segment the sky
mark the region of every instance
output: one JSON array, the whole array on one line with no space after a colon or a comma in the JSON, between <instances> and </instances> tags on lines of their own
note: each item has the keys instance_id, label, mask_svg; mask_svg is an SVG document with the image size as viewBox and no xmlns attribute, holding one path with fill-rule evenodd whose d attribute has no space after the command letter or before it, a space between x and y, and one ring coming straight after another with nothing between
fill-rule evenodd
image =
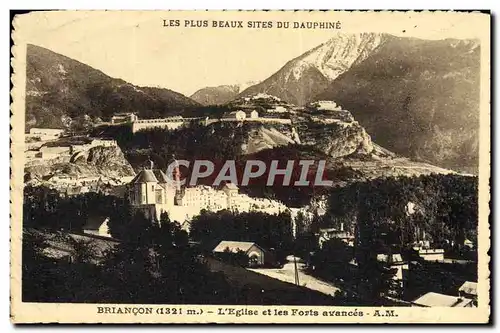
<instances>
[{"instance_id":1,"label":"sky","mask_svg":"<svg viewBox=\"0 0 500 333\"><path fill-rule=\"evenodd\" d=\"M402 13L390 17L381 15L369 19L361 13L331 13L317 12L310 14L303 12L215 12L199 11L195 12L169 11L165 12L149 11L144 12L122 11L110 12L94 11L88 12L62 11L58 12L38 12L19 17L15 24L20 37L19 42L38 45L77 60L102 71L111 77L120 78L138 86L154 86L171 89L189 96L199 89L204 87L264 80L278 70L288 61L335 36L340 30L314 29L309 30L295 29L252 29L163 27L163 20L179 19L182 26L185 20L243 20L245 25L254 20L271 21L296 21L341 22L341 32L385 32L400 36L410 36L428 39L457 38L475 38L474 22L464 20L462 15L432 19L425 15Z\"/></svg>"}]
</instances>

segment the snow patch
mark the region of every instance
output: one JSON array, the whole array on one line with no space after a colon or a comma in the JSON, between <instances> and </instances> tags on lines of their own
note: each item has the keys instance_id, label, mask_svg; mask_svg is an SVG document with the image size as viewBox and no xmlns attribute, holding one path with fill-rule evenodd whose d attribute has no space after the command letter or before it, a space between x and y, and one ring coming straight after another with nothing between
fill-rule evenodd
<instances>
[{"instance_id":1,"label":"snow patch","mask_svg":"<svg viewBox=\"0 0 500 333\"><path fill-rule=\"evenodd\" d=\"M293 75L296 80L300 79L304 71L312 67L320 71L328 80L332 81L347 70L354 64L363 60L377 47L382 43L382 37L380 34L340 34L300 57L293 66L290 71L289 76Z\"/></svg>"}]
</instances>

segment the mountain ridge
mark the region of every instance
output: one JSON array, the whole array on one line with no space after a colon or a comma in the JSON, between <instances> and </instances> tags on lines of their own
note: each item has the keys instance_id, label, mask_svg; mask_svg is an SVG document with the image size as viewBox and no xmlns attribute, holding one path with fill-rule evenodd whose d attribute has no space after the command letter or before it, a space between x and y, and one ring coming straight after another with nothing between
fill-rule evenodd
<instances>
[{"instance_id":1,"label":"mountain ridge","mask_svg":"<svg viewBox=\"0 0 500 333\"><path fill-rule=\"evenodd\" d=\"M386 34L363 33L361 34L340 34L295 58L289 61L270 77L258 84L250 87L243 91L238 96L246 96L261 92L276 96L297 105L306 105L310 99L348 69L355 63L362 61L370 51L374 50L390 36Z\"/></svg>"},{"instance_id":2,"label":"mountain ridge","mask_svg":"<svg viewBox=\"0 0 500 333\"><path fill-rule=\"evenodd\" d=\"M227 103L234 99L237 95L248 87L257 84L253 80L245 83L228 85L210 86L199 89L189 97L195 101L205 106L215 105L219 105Z\"/></svg>"},{"instance_id":3,"label":"mountain ridge","mask_svg":"<svg viewBox=\"0 0 500 333\"><path fill-rule=\"evenodd\" d=\"M239 96L266 93L302 106L320 100L332 100L349 110L370 134L375 142L401 155L460 171L477 172L478 160L478 137L480 44L474 39L458 39L428 40L410 37L398 37L387 34L356 34L349 38L341 34L289 61L275 73L260 83L245 90ZM331 54L339 55L330 61Z\"/></svg>"},{"instance_id":4,"label":"mountain ridge","mask_svg":"<svg viewBox=\"0 0 500 333\"><path fill-rule=\"evenodd\" d=\"M143 118L150 118L169 115L172 109L181 110L188 107L197 107L198 103L181 94L169 89L137 86L120 79L111 77L101 71L79 61L34 44L28 44L27 48L26 87L26 130L34 126L42 127L65 128L71 127L71 122L81 122L85 116L107 120L114 114L120 112L136 112Z\"/></svg>"},{"instance_id":5,"label":"mountain ridge","mask_svg":"<svg viewBox=\"0 0 500 333\"><path fill-rule=\"evenodd\" d=\"M376 142L396 153L415 159L458 170L477 169L478 164L479 126L479 76L480 64L479 59L480 47L475 40L462 40L450 39L438 41L429 41L412 38L394 38L362 62L353 66L350 70L340 76L315 98L333 100L351 111Z\"/></svg>"}]
</instances>

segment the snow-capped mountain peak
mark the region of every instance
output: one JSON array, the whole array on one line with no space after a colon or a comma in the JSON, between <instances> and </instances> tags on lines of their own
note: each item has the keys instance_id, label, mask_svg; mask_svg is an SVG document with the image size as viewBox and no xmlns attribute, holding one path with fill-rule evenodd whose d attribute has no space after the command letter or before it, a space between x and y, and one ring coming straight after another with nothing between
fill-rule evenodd
<instances>
[{"instance_id":1,"label":"snow-capped mountain peak","mask_svg":"<svg viewBox=\"0 0 500 333\"><path fill-rule=\"evenodd\" d=\"M320 71L328 80L333 81L341 74L350 68L354 63L362 61L376 48L380 45L383 39L381 34L369 33L363 33L359 34L340 34L336 36L292 61L293 65L290 69L289 75L293 75L295 80L299 80L305 70L313 67Z\"/></svg>"},{"instance_id":2,"label":"snow-capped mountain peak","mask_svg":"<svg viewBox=\"0 0 500 333\"><path fill-rule=\"evenodd\" d=\"M342 74L346 72L353 66L361 62L374 53L376 49L389 39L390 35L374 33L366 33L350 34L340 33L322 44L291 60L272 76L258 84L250 87L239 94L240 97L262 92L277 96L294 104L303 105L309 102L311 98L321 92Z\"/></svg>"}]
</instances>

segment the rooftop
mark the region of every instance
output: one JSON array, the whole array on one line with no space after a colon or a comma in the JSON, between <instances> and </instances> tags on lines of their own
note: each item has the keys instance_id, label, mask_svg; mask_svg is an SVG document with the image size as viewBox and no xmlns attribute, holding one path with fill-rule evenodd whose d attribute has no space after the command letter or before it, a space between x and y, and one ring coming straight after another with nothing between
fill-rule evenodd
<instances>
[{"instance_id":1,"label":"rooftop","mask_svg":"<svg viewBox=\"0 0 500 333\"><path fill-rule=\"evenodd\" d=\"M464 307L470 303L470 300L461 298L454 296L437 293L433 292L429 292L420 297L413 302L414 304L426 307Z\"/></svg>"},{"instance_id":2,"label":"rooftop","mask_svg":"<svg viewBox=\"0 0 500 333\"><path fill-rule=\"evenodd\" d=\"M466 281L459 289L459 292L461 292L472 295L476 295L477 297L477 282Z\"/></svg>"},{"instance_id":3,"label":"rooftop","mask_svg":"<svg viewBox=\"0 0 500 333\"><path fill-rule=\"evenodd\" d=\"M377 261L379 261L389 263L399 263L403 262L403 260L401 254L394 254L390 255L386 254L378 254L377 257Z\"/></svg>"},{"instance_id":4,"label":"rooftop","mask_svg":"<svg viewBox=\"0 0 500 333\"><path fill-rule=\"evenodd\" d=\"M104 223L109 221L109 218L105 216L90 216L87 221L83 228L85 230L98 230Z\"/></svg>"},{"instance_id":5,"label":"rooftop","mask_svg":"<svg viewBox=\"0 0 500 333\"><path fill-rule=\"evenodd\" d=\"M251 247L255 245L258 246L257 244L253 242L235 241L221 241L213 250L213 252L224 252L228 247L231 252L245 251L244 252L248 251Z\"/></svg>"}]
</instances>

